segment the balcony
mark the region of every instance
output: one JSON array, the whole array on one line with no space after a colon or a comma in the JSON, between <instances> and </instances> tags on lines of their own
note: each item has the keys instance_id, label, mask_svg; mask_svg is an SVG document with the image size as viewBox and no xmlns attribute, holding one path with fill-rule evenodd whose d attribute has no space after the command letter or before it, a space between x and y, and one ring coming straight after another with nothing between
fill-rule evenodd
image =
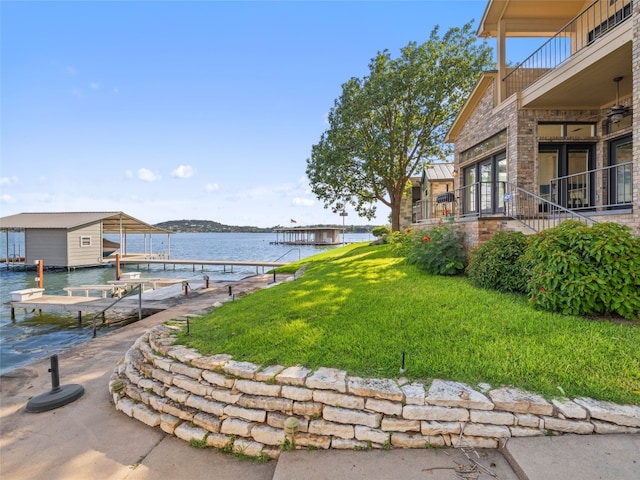
<instances>
[{"instance_id":1,"label":"balcony","mask_svg":"<svg viewBox=\"0 0 640 480\"><path fill-rule=\"evenodd\" d=\"M632 22L628 21L632 16L633 0L596 0L562 28L529 57L506 74L503 79L506 98L516 93L521 94L522 105L537 108L599 108L613 101L615 92L611 79L617 76L625 77L619 93L623 96L631 94L631 58Z\"/></svg>"}]
</instances>

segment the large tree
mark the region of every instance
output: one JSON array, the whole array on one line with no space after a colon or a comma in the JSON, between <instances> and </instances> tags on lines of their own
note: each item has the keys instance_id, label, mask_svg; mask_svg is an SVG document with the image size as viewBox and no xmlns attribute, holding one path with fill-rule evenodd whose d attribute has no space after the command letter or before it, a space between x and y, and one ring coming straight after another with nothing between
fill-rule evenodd
<instances>
[{"instance_id":1,"label":"large tree","mask_svg":"<svg viewBox=\"0 0 640 480\"><path fill-rule=\"evenodd\" d=\"M402 49L400 58L392 58L388 51L379 52L369 63L369 75L362 78L353 78L343 84L341 97L335 100L328 117L329 127L313 147L306 171L313 193L336 213L351 205L359 215L370 219L374 218L377 201L391 208L391 225L393 230L399 230L401 200L412 176L418 168L436 160L444 160L451 150L444 141L444 137L480 75L491 64L492 52L486 44L477 42L470 23L460 28L453 28L440 38L438 26L434 28L428 41L419 45L413 41Z\"/></svg>"}]
</instances>

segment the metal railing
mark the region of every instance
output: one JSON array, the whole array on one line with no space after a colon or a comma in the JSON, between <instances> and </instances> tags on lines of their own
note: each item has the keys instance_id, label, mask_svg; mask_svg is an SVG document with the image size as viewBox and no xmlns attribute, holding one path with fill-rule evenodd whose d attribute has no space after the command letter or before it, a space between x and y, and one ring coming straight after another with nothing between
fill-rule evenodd
<instances>
[{"instance_id":1,"label":"metal railing","mask_svg":"<svg viewBox=\"0 0 640 480\"><path fill-rule=\"evenodd\" d=\"M115 300L106 307L99 312L95 313L93 317L92 322L93 338L95 338L97 334L97 327L96 320L98 316L102 317L102 324L104 324L106 320L105 315L106 311L108 310L124 299L133 296L133 294L137 289L138 297L138 320L142 320L142 298L143 284L139 283L134 286L131 291Z\"/></svg>"},{"instance_id":2,"label":"metal railing","mask_svg":"<svg viewBox=\"0 0 640 480\"><path fill-rule=\"evenodd\" d=\"M595 208L614 209L629 207L632 202L633 182L633 165L631 161L615 165L551 179L549 186L549 200L567 207L573 210L591 210ZM593 188L597 185L598 189Z\"/></svg>"},{"instance_id":3,"label":"metal railing","mask_svg":"<svg viewBox=\"0 0 640 480\"><path fill-rule=\"evenodd\" d=\"M574 210L567 208L548 199L508 182L478 182L456 190L456 200L461 203L459 216L463 218L503 217L517 221L534 232L540 231L557 226L561 222L568 219L577 220L590 225L598 222Z\"/></svg>"},{"instance_id":4,"label":"metal railing","mask_svg":"<svg viewBox=\"0 0 640 480\"><path fill-rule=\"evenodd\" d=\"M461 218L504 217L516 220L535 232L556 226L561 222L568 219L574 219L590 225L598 222L585 215L594 212L603 212L631 208L633 201L633 161L627 162L551 179L549 185L543 185L541 190L548 193L537 195L523 188L508 182L478 182L458 188L453 192L454 202L442 204L439 208L447 209L447 216L452 215ZM414 223L426 222L444 217L441 210L434 210L433 201L425 200L414 204Z\"/></svg>"},{"instance_id":5,"label":"metal railing","mask_svg":"<svg viewBox=\"0 0 640 480\"><path fill-rule=\"evenodd\" d=\"M579 221L588 225L594 225L596 221L572 209L567 208L542 197L511 183L505 182L504 207L504 215L517 221L528 228L536 232L555 227L561 222L569 219Z\"/></svg>"},{"instance_id":6,"label":"metal railing","mask_svg":"<svg viewBox=\"0 0 640 480\"><path fill-rule=\"evenodd\" d=\"M504 79L507 97L526 88L531 85L546 73L556 68L569 58L601 37L631 17L633 6L633 0L596 0L552 37L531 55L507 74Z\"/></svg>"},{"instance_id":7,"label":"metal railing","mask_svg":"<svg viewBox=\"0 0 640 480\"><path fill-rule=\"evenodd\" d=\"M418 201L413 204L413 222L418 223L436 219L443 219L454 214L455 212L455 202L437 202L432 198L428 198L423 200ZM453 197L454 192L451 192Z\"/></svg>"}]
</instances>

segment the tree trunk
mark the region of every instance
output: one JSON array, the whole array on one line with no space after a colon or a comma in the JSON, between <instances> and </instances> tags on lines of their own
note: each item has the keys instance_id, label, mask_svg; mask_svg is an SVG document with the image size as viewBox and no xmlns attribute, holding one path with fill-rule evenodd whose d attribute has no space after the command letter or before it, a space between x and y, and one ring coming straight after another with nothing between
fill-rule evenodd
<instances>
[{"instance_id":1,"label":"tree trunk","mask_svg":"<svg viewBox=\"0 0 640 480\"><path fill-rule=\"evenodd\" d=\"M391 227L392 231L400 231L400 224L401 202L401 195L398 199L394 198L392 203L391 210Z\"/></svg>"}]
</instances>

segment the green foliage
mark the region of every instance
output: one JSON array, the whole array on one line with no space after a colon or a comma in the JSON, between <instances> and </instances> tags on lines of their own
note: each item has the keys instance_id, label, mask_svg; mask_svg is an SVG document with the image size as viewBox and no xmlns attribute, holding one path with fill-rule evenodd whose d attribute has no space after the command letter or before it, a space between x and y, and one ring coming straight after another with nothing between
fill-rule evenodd
<instances>
[{"instance_id":1,"label":"green foliage","mask_svg":"<svg viewBox=\"0 0 640 480\"><path fill-rule=\"evenodd\" d=\"M441 37L437 27L432 30L430 38L422 44L412 42L402 49L398 58L393 58L387 49L378 53L369 63L369 74L361 78L352 78L343 84L341 97L336 100L328 115L329 128L312 148L306 171L313 193L336 213L351 205L359 215L370 219L375 216L377 201L391 208L391 226L394 231L399 230L400 202L408 182L417 168L432 160L445 158L451 148L443 141L445 136L480 75L492 62L492 51L485 43L478 43L472 24L468 23L460 28L452 28Z\"/></svg>"},{"instance_id":2,"label":"green foliage","mask_svg":"<svg viewBox=\"0 0 640 480\"><path fill-rule=\"evenodd\" d=\"M413 235L411 229L407 229L403 232L397 231L392 232L387 238L387 243L392 245L393 251L395 256L404 258L409 255L413 248Z\"/></svg>"},{"instance_id":3,"label":"green foliage","mask_svg":"<svg viewBox=\"0 0 640 480\"><path fill-rule=\"evenodd\" d=\"M402 351L406 352L405 376L411 380L434 378L449 379L472 384L510 385L550 397L558 396L559 386L571 398L583 396L622 403L640 404L640 322L625 324L587 320L581 317L561 315L531 308L527 297L473 287L465 276L446 277L427 274L395 255L392 245L371 246L361 244L336 248L322 262L314 257L305 260L310 264L304 275L274 288L260 290L217 308L193 323L190 337L180 333L178 343L195 348L203 355L229 353L238 361L247 361L260 365L304 366L314 370L323 366L345 370L348 375L369 378L396 378L402 361Z\"/></svg>"},{"instance_id":4,"label":"green foliage","mask_svg":"<svg viewBox=\"0 0 640 480\"><path fill-rule=\"evenodd\" d=\"M531 303L537 307L547 310L576 315L613 314L631 319L640 317L640 238L632 234L629 228L615 223L600 223L590 227L576 221L565 221L555 228L544 231L534 236L527 251L528 260L534 265L528 289Z\"/></svg>"},{"instance_id":5,"label":"green foliage","mask_svg":"<svg viewBox=\"0 0 640 480\"><path fill-rule=\"evenodd\" d=\"M407 258L408 263L419 267L428 273L440 275L456 275L464 271L466 260L462 232L454 223L448 222L431 228L425 231L416 231L413 236L412 249Z\"/></svg>"},{"instance_id":6,"label":"green foliage","mask_svg":"<svg viewBox=\"0 0 640 480\"><path fill-rule=\"evenodd\" d=\"M193 438L188 442L191 447L203 449L207 448L207 443L206 439L207 438L198 440Z\"/></svg>"},{"instance_id":7,"label":"green foliage","mask_svg":"<svg viewBox=\"0 0 640 480\"><path fill-rule=\"evenodd\" d=\"M377 238L384 238L391 234L391 228L388 226L377 226L372 229L372 234Z\"/></svg>"},{"instance_id":8,"label":"green foliage","mask_svg":"<svg viewBox=\"0 0 640 480\"><path fill-rule=\"evenodd\" d=\"M522 232L497 232L491 239L472 252L469 264L467 268L467 275L472 284L482 288L491 289L506 292L526 293L530 273L523 258L527 247L527 238Z\"/></svg>"}]
</instances>

